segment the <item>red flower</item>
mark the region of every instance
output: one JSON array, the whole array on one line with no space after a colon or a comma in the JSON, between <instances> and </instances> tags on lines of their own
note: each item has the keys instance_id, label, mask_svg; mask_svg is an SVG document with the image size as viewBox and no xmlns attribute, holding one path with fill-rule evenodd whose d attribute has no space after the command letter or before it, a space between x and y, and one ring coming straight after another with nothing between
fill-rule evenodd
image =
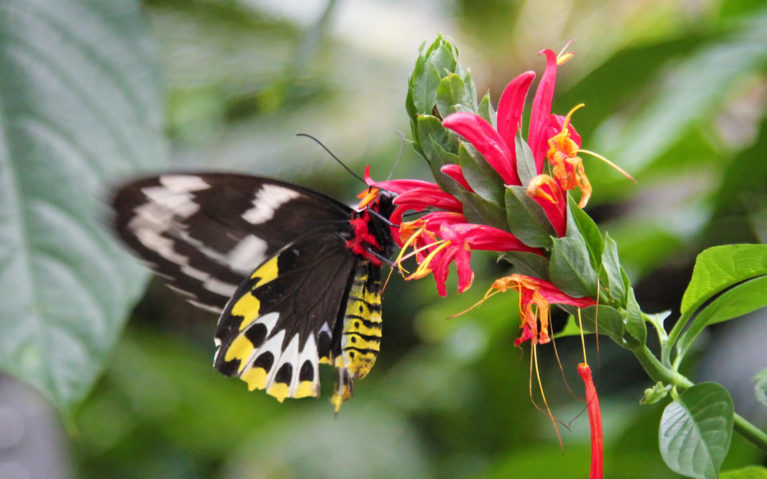
<instances>
[{"instance_id":1,"label":"red flower","mask_svg":"<svg viewBox=\"0 0 767 479\"><path fill-rule=\"evenodd\" d=\"M603 479L603 436L600 407L596 390L594 385L590 367L585 363L578 364L578 372L585 384L585 393L591 433L591 460L590 479Z\"/></svg>"},{"instance_id":2,"label":"red flower","mask_svg":"<svg viewBox=\"0 0 767 479\"><path fill-rule=\"evenodd\" d=\"M519 293L519 304L522 332L521 336L514 343L519 346L522 342L529 340L534 344L541 344L549 342L549 319L550 303L559 304L566 304L578 307L585 307L596 305L595 301L589 297L575 298L560 291L555 285L548 281L520 274L514 274L497 279L485 296L486 298L493 294L493 290L504 292L513 288Z\"/></svg>"},{"instance_id":3,"label":"red flower","mask_svg":"<svg viewBox=\"0 0 767 479\"><path fill-rule=\"evenodd\" d=\"M566 192L578 186L582 189L581 207L585 205L592 191L584 172L582 162L577 154L580 150L581 138L570 122L570 114L566 117L550 114L556 80L558 66L573 56L569 53L559 57L551 50L543 50L547 64L534 98L528 134L528 143L532 151L538 176L528 187L528 194L543 207L559 236L565 235L566 217ZM498 104L497 121L497 130L485 120L476 114L464 112L453 113L444 119L443 126L456 132L475 147L499 174L507 185L521 185L517 170L517 163L515 147L515 137L520 128L525 98L535 74L529 71L520 75L510 82L504 91ZM547 158L552 166L553 179L557 185L540 177ZM449 175L455 178L460 172L460 167L453 167Z\"/></svg>"},{"instance_id":4,"label":"red flower","mask_svg":"<svg viewBox=\"0 0 767 479\"><path fill-rule=\"evenodd\" d=\"M448 277L450 263L455 262L458 279L458 292L465 292L471 285L475 276L470 266L471 250L501 251L526 251L541 254L538 250L526 246L511 233L486 225L467 223L462 214L451 212L433 212L425 215L417 220L401 225L400 234L404 242L398 263L404 258L404 253L411 247L419 264L417 270L405 279L419 279L433 272L439 295L446 296L446 281Z\"/></svg>"}]
</instances>

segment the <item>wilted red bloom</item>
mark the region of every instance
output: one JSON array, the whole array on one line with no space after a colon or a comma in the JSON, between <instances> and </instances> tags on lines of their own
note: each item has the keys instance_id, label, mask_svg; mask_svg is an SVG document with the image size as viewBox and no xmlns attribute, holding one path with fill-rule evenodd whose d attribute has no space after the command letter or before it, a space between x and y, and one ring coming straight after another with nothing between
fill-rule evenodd
<instances>
[{"instance_id":1,"label":"wilted red bloom","mask_svg":"<svg viewBox=\"0 0 767 479\"><path fill-rule=\"evenodd\" d=\"M578 365L578 372L585 384L585 393L591 433L591 460L590 479L603 479L603 436L600 407L596 390L593 381L591 369L585 362Z\"/></svg>"},{"instance_id":2,"label":"wilted red bloom","mask_svg":"<svg viewBox=\"0 0 767 479\"><path fill-rule=\"evenodd\" d=\"M504 292L510 289L516 290L519 295L519 304L522 332L521 336L514 343L519 346L522 342L529 340L534 344L541 344L549 342L549 331L550 304L567 304L581 308L591 306L597 303L589 297L578 298L572 297L562 292L552 283L548 281L520 274L513 274L508 276L500 278L495 281L485 297L489 297L493 291Z\"/></svg>"}]
</instances>

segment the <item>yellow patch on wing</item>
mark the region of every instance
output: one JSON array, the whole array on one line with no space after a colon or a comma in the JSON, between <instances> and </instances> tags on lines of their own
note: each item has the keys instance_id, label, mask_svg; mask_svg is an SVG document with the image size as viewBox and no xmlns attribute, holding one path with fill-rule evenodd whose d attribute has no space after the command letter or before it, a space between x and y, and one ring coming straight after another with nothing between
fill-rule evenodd
<instances>
[{"instance_id":1,"label":"yellow patch on wing","mask_svg":"<svg viewBox=\"0 0 767 479\"><path fill-rule=\"evenodd\" d=\"M263 264L252 273L251 279L258 277L259 279L253 286L250 291L239 298L234 305L231 313L235 316L242 316L243 318L239 326L239 330L242 331L259 318L260 312L260 301L251 292L260 286L276 279L279 273L278 268L278 261L279 255L276 255Z\"/></svg>"},{"instance_id":2,"label":"yellow patch on wing","mask_svg":"<svg viewBox=\"0 0 767 479\"><path fill-rule=\"evenodd\" d=\"M315 390L314 383L311 381L301 381L298 385L295 392L293 396L295 398L300 398L312 396L317 396L319 392Z\"/></svg>"},{"instance_id":3,"label":"yellow patch on wing","mask_svg":"<svg viewBox=\"0 0 767 479\"><path fill-rule=\"evenodd\" d=\"M283 402L285 398L289 397L290 393L289 385L284 383L276 382L271 385L266 392L276 398L279 402Z\"/></svg>"},{"instance_id":4,"label":"yellow patch on wing","mask_svg":"<svg viewBox=\"0 0 767 479\"><path fill-rule=\"evenodd\" d=\"M267 371L260 367L254 367L244 372L239 378L246 382L250 391L258 389L262 389L265 387L267 378Z\"/></svg>"},{"instance_id":5,"label":"yellow patch on wing","mask_svg":"<svg viewBox=\"0 0 767 479\"><path fill-rule=\"evenodd\" d=\"M244 335L238 335L232 342L226 352L224 360L228 362L237 359L240 361L239 371L241 372L244 368L247 360L255 349L250 340Z\"/></svg>"}]
</instances>

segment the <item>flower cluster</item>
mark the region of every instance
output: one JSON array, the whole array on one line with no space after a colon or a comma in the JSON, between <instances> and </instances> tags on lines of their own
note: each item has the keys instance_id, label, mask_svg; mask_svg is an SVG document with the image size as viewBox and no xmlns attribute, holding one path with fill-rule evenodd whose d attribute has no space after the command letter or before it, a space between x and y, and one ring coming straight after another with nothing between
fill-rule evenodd
<instances>
[{"instance_id":1,"label":"flower cluster","mask_svg":"<svg viewBox=\"0 0 767 479\"><path fill-rule=\"evenodd\" d=\"M503 188L522 187L528 196L540 206L557 237L565 236L567 226L567 191L579 188L581 192L579 207L585 206L592 191L579 156L581 139L571 122L571 113L565 116L552 114L551 109L558 67L570 58L573 54L556 55L552 50L544 50L546 68L535 94L527 137L534 176L520 171L519 158L522 153L516 143L521 130L526 96L535 77L531 70L514 78L504 90L498 105L496 127L480 115L467 111L460 111L447 115L442 121L442 126L458 135L474 149L501 179ZM445 297L450 265L455 263L459 292L467 291L475 277L470 265L471 250L532 253L545 258L548 254L544 249L524 242L509 229L467 221L465 196L478 194L464 175L463 167L456 163L444 163L438 171L455 184L452 190L435 183L410 179L375 182L366 170L365 180L370 186L387 190L397 195L394 201L396 208L391 218L393 237L402 248L397 263L400 267L404 258L415 257L419 267L406 279L417 279L433 274L439 294ZM548 342L548 306L549 302L583 306L596 304L592 299L572 297L560 291L550 281L516 274L497 280L492 287L499 291L511 288L519 290L523 332L516 344L529 340L539 343ZM405 212L425 213L416 219L403 222Z\"/></svg>"}]
</instances>

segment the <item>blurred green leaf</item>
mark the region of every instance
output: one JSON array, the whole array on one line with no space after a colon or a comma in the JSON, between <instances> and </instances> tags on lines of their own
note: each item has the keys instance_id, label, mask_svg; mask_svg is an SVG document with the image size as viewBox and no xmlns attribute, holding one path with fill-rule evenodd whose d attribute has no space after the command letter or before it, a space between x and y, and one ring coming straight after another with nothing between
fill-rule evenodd
<instances>
[{"instance_id":1,"label":"blurred green leaf","mask_svg":"<svg viewBox=\"0 0 767 479\"><path fill-rule=\"evenodd\" d=\"M583 239L579 237L563 237L554 239L549 266L549 275L551 282L557 286L560 290L573 297L595 296L597 289L597 275L591 264L589 252Z\"/></svg>"},{"instance_id":2,"label":"blurred green leaf","mask_svg":"<svg viewBox=\"0 0 767 479\"><path fill-rule=\"evenodd\" d=\"M474 193L467 191L461 187L456 188L456 195L463 204L463 213L469 223L486 224L502 230L507 230L506 210L501 206L486 200Z\"/></svg>"},{"instance_id":3,"label":"blurred green leaf","mask_svg":"<svg viewBox=\"0 0 767 479\"><path fill-rule=\"evenodd\" d=\"M700 383L683 392L676 401L672 402L665 408L660 425L659 434L660 452L667 465L674 471L689 477L704 479L716 479L722 463L727 455L732 437L734 409L732 399L728 391L717 383Z\"/></svg>"},{"instance_id":4,"label":"blurred green leaf","mask_svg":"<svg viewBox=\"0 0 767 479\"><path fill-rule=\"evenodd\" d=\"M123 326L127 314L142 290L144 274L121 250L104 225L104 209L98 198L106 196L104 189L115 177L165 165L166 153L162 133L162 89L152 46L137 2L97 2L78 0L12 0L0 3L0 99L0 237L0 304L0 365L3 370L38 387L60 410L71 410L90 389Z\"/></svg>"},{"instance_id":5,"label":"blurred green leaf","mask_svg":"<svg viewBox=\"0 0 767 479\"><path fill-rule=\"evenodd\" d=\"M756 397L759 402L765 406L767 406L767 369L764 369L757 374L754 378L755 383L754 388Z\"/></svg>"},{"instance_id":6,"label":"blurred green leaf","mask_svg":"<svg viewBox=\"0 0 767 479\"><path fill-rule=\"evenodd\" d=\"M767 468L760 466L750 466L744 468L722 472L719 477L721 479L767 479Z\"/></svg>"},{"instance_id":7,"label":"blurred green leaf","mask_svg":"<svg viewBox=\"0 0 767 479\"><path fill-rule=\"evenodd\" d=\"M536 177L538 174L534 158L530 147L523 137L522 134L522 129L520 128L515 136L515 155L517 172L522 185L528 185L532 179Z\"/></svg>"},{"instance_id":8,"label":"blurred green leaf","mask_svg":"<svg viewBox=\"0 0 767 479\"><path fill-rule=\"evenodd\" d=\"M681 313L685 316L689 316L699 308L703 303L722 290L739 282L767 274L767 245L746 244L711 247L705 250L698 255L690 282L684 294L681 305Z\"/></svg>"},{"instance_id":9,"label":"blurred green leaf","mask_svg":"<svg viewBox=\"0 0 767 479\"><path fill-rule=\"evenodd\" d=\"M763 307L767 306L767 276L758 277L736 285L723 293L698 312L688 329L683 333L678 342L678 348L680 355L684 356L689 348L703 329L709 325L737 318Z\"/></svg>"},{"instance_id":10,"label":"blurred green leaf","mask_svg":"<svg viewBox=\"0 0 767 479\"><path fill-rule=\"evenodd\" d=\"M702 115L711 115L715 106L722 102L723 97L737 79L764 66L767 61L767 50L763 47L767 39L767 10L762 10L760 15L752 17L732 29L733 33L727 39L704 43L693 55L676 61L673 72L652 95L652 99L641 112L626 120L615 118L606 122L598 134L598 141L603 145L597 149L612 158L619 158L622 167L635 174L673 145L692 126L699 122Z\"/></svg>"}]
</instances>

